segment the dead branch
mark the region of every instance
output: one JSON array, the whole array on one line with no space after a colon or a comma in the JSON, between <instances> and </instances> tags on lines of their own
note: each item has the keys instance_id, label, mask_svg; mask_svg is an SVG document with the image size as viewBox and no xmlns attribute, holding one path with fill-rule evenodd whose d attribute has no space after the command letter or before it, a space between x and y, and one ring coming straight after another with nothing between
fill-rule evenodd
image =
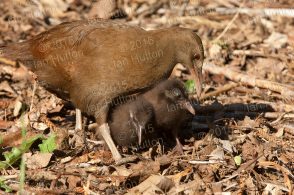
<instances>
[{"instance_id":1,"label":"dead branch","mask_svg":"<svg viewBox=\"0 0 294 195\"><path fill-rule=\"evenodd\" d=\"M229 79L233 81L238 82L242 84L247 85L254 87L258 87L268 89L272 91L280 93L281 95L285 97L285 99L289 99L294 102L294 87L289 85L282 84L274 82L261 79L258 79L253 76L240 73L234 71L229 68L225 67L220 67L213 64L210 64L206 63L203 67L204 70L207 71L212 74L219 74L223 75Z\"/></svg>"},{"instance_id":2,"label":"dead branch","mask_svg":"<svg viewBox=\"0 0 294 195\"><path fill-rule=\"evenodd\" d=\"M215 10L217 13L224 14L234 14L239 12L241 14L253 15L272 16L279 16L290 17L294 17L294 9L284 9L266 8L262 9L242 8L215 8Z\"/></svg>"}]
</instances>

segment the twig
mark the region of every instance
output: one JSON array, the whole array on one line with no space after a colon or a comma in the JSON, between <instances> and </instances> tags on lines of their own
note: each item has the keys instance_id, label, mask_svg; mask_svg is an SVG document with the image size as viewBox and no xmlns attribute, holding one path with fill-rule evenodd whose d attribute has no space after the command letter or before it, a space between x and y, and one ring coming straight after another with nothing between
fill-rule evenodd
<instances>
[{"instance_id":1,"label":"twig","mask_svg":"<svg viewBox=\"0 0 294 195\"><path fill-rule=\"evenodd\" d=\"M236 82L240 82L241 84L248 85L254 87L258 87L268 89L272 91L277 92L284 96L286 100L287 99L289 98L294 100L294 87L289 85L286 85L270 81L255 78L255 77L250 75L250 76L245 74L236 72L226 67L220 67L213 64L210 64L206 63L203 67L204 70L209 72L213 74L219 74L223 75L231 80Z\"/></svg>"},{"instance_id":2,"label":"twig","mask_svg":"<svg viewBox=\"0 0 294 195\"><path fill-rule=\"evenodd\" d=\"M214 164L223 163L226 161L220 160L219 161L213 160L208 160L204 161L198 160L192 160L188 161L189 163L194 165L199 164Z\"/></svg>"},{"instance_id":3,"label":"twig","mask_svg":"<svg viewBox=\"0 0 294 195\"><path fill-rule=\"evenodd\" d=\"M133 156L128 156L116 162L115 165L118 166L128 163L134 162L135 161L139 159L137 158L139 157L135 156L131 155Z\"/></svg>"},{"instance_id":4,"label":"twig","mask_svg":"<svg viewBox=\"0 0 294 195\"><path fill-rule=\"evenodd\" d=\"M284 117L287 113L283 113L279 115L277 115L279 116L274 118L278 118L276 120L271 122L270 125L273 126L279 123ZM293 116L294 118L294 113Z\"/></svg>"},{"instance_id":5,"label":"twig","mask_svg":"<svg viewBox=\"0 0 294 195\"><path fill-rule=\"evenodd\" d=\"M239 12L241 14L254 15L271 16L280 15L278 16L294 17L294 9L285 9L267 8L262 9L240 8L215 8L215 11L222 14L234 14Z\"/></svg>"},{"instance_id":6,"label":"twig","mask_svg":"<svg viewBox=\"0 0 294 195\"><path fill-rule=\"evenodd\" d=\"M215 39L212 41L215 42L219 40L220 40L220 38L224 36L224 35L231 27L234 22L238 17L239 16L239 12L237 12L230 22L228 24L221 34Z\"/></svg>"},{"instance_id":7,"label":"twig","mask_svg":"<svg viewBox=\"0 0 294 195\"><path fill-rule=\"evenodd\" d=\"M274 118L283 119L281 118L286 119L294 119L294 114L290 113L284 113L272 112L268 112L263 115L265 116L263 117L272 119Z\"/></svg>"},{"instance_id":8,"label":"twig","mask_svg":"<svg viewBox=\"0 0 294 195\"><path fill-rule=\"evenodd\" d=\"M87 139L86 140L86 141L92 143L96 145L101 145L105 144L105 141L101 140L102 141L98 141Z\"/></svg>"},{"instance_id":9,"label":"twig","mask_svg":"<svg viewBox=\"0 0 294 195\"><path fill-rule=\"evenodd\" d=\"M16 175L4 175L0 177L4 180L12 179L16 179L20 176L18 175L14 174Z\"/></svg>"},{"instance_id":10,"label":"twig","mask_svg":"<svg viewBox=\"0 0 294 195\"><path fill-rule=\"evenodd\" d=\"M207 93L201 96L200 101L203 100L204 100L210 97L216 96L224 92L228 91L237 86L239 85L236 83L230 83L228 84L227 84L216 89L215 91Z\"/></svg>"}]
</instances>

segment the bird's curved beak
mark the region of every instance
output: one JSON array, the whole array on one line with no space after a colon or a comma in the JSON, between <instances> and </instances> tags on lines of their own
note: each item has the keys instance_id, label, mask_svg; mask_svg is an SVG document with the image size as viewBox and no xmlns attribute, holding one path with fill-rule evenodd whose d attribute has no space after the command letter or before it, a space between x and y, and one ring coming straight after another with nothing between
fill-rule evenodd
<instances>
[{"instance_id":1,"label":"bird's curved beak","mask_svg":"<svg viewBox=\"0 0 294 195\"><path fill-rule=\"evenodd\" d=\"M202 91L202 68L198 68L197 66L194 66L189 69L192 77L195 83L196 93L198 99L200 99Z\"/></svg>"}]
</instances>

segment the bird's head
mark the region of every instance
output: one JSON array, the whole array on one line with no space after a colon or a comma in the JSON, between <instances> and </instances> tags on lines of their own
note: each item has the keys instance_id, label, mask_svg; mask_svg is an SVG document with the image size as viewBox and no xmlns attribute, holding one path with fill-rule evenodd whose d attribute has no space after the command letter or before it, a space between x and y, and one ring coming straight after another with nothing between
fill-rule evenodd
<instances>
[{"instance_id":1,"label":"bird's head","mask_svg":"<svg viewBox=\"0 0 294 195\"><path fill-rule=\"evenodd\" d=\"M176 42L174 43L176 48L176 58L177 62L183 64L190 72L195 83L196 91L196 93L199 99L202 91L202 69L204 57L204 50L202 42L200 37L193 30L181 28L177 28L178 33L175 33L176 39L175 37Z\"/></svg>"},{"instance_id":2,"label":"bird's head","mask_svg":"<svg viewBox=\"0 0 294 195\"><path fill-rule=\"evenodd\" d=\"M179 81L175 79L171 79L173 80L169 80L162 83L164 89L163 92L164 100L168 102L169 104L178 105L182 108L187 110L188 111L192 114L195 115L195 110L192 105L188 98L188 95L182 82Z\"/></svg>"}]
</instances>

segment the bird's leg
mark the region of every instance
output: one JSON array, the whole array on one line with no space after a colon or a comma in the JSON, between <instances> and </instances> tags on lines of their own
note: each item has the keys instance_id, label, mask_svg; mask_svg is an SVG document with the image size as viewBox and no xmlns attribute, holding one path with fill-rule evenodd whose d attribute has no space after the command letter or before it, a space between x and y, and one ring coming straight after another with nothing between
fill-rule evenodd
<instances>
[{"instance_id":1,"label":"bird's leg","mask_svg":"<svg viewBox=\"0 0 294 195\"><path fill-rule=\"evenodd\" d=\"M82 119L81 110L79 109L74 110L76 111L76 120L75 131L83 129L82 128Z\"/></svg>"},{"instance_id":2,"label":"bird's leg","mask_svg":"<svg viewBox=\"0 0 294 195\"><path fill-rule=\"evenodd\" d=\"M176 137L176 143L175 150L181 154L181 155L184 154L183 149L183 147L181 143L180 142L178 137Z\"/></svg>"},{"instance_id":3,"label":"bird's leg","mask_svg":"<svg viewBox=\"0 0 294 195\"><path fill-rule=\"evenodd\" d=\"M102 137L106 143L110 150L113 156L113 159L116 161L118 161L122 159L122 157L115 145L112 138L110 134L110 130L107 121L108 108L106 109L104 109L102 113L101 111L98 116L97 118L96 116L96 121L98 125L98 132Z\"/></svg>"},{"instance_id":4,"label":"bird's leg","mask_svg":"<svg viewBox=\"0 0 294 195\"><path fill-rule=\"evenodd\" d=\"M110 134L110 130L108 124L109 123L106 123L102 124L102 125L98 127L99 134L101 135L108 146L112 154L115 161L117 161L121 159L122 158L119 152L114 143Z\"/></svg>"},{"instance_id":5,"label":"bird's leg","mask_svg":"<svg viewBox=\"0 0 294 195\"><path fill-rule=\"evenodd\" d=\"M84 140L85 140L85 133L82 127L82 117L81 110L76 108L76 122L75 126L74 135L71 141L71 144L76 143L74 144L76 148L83 148L84 145L85 147L85 143L86 144Z\"/></svg>"},{"instance_id":6,"label":"bird's leg","mask_svg":"<svg viewBox=\"0 0 294 195\"><path fill-rule=\"evenodd\" d=\"M173 137L174 137L176 141L176 145L174 149L175 151L182 155L183 153L184 155L183 148L183 147L179 139L177 131L175 129L178 129L178 127L174 129L172 131Z\"/></svg>"}]
</instances>

